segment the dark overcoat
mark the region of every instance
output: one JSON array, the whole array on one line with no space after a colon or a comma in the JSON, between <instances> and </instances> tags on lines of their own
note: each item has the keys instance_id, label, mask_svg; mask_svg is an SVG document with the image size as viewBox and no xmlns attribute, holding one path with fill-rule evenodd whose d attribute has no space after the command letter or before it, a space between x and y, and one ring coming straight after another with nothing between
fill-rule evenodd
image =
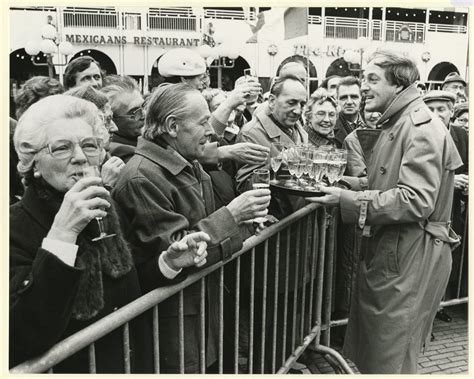
<instances>
[{"instance_id":1,"label":"dark overcoat","mask_svg":"<svg viewBox=\"0 0 474 379\"><path fill-rule=\"evenodd\" d=\"M178 241L188 233L199 230L207 232L211 238L208 248L208 265L227 259L242 246L241 231L227 207L215 209L211 180L198 163L191 164L171 148L139 138L135 154L126 166L113 191L113 196L120 206L124 227L124 236L130 243L142 286L146 293L156 287L156 272L158 268L157 258L173 241ZM201 281L184 289L184 355L186 372L198 372L200 368L200 341ZM179 373L179 345L178 312L179 296L175 295L165 301L159 306L160 326L160 344L161 372ZM214 274L207 276L206 297L206 366L213 364L217 360L218 328L218 283Z\"/></svg>"},{"instance_id":2,"label":"dark overcoat","mask_svg":"<svg viewBox=\"0 0 474 379\"><path fill-rule=\"evenodd\" d=\"M32 189L28 188L21 201L10 207L10 367L15 366L44 352L58 342L127 304L139 297L141 292L136 271L134 267L127 274L115 279L103 274L104 308L93 318L86 321L80 321L71 317L74 299L77 293L80 279L84 269L68 265L51 253L41 248L42 240L47 234L53 222L55 214L45 202L39 199ZM151 329L145 321L143 316L130 324L132 372L149 372L153 364L152 346L150 338ZM123 342L122 329L120 328L101 339L95 345L97 368L97 373L123 373ZM88 349L85 348L54 367L54 372L77 373L89 373L88 356Z\"/></svg>"}]
</instances>

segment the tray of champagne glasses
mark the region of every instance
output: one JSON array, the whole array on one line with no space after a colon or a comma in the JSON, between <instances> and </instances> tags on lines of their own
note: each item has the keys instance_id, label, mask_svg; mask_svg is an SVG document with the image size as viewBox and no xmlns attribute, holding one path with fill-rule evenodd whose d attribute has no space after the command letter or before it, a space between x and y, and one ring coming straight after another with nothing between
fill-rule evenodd
<instances>
[{"instance_id":1,"label":"tray of champagne glasses","mask_svg":"<svg viewBox=\"0 0 474 379\"><path fill-rule=\"evenodd\" d=\"M326 179L324 179L317 184L304 178L296 181L292 179L292 175L286 174L277 175L276 179L270 181L270 188L274 190L286 193L292 195L303 197L320 197L325 195L325 193L320 191L320 187L326 187L329 185ZM337 182L333 184L333 186L345 189L349 189L352 187L347 182L341 179Z\"/></svg>"},{"instance_id":2,"label":"tray of champagne glasses","mask_svg":"<svg viewBox=\"0 0 474 379\"><path fill-rule=\"evenodd\" d=\"M298 180L300 181L293 180L291 175L287 174L277 175L276 179L270 181L270 188L275 190L302 197L315 197L324 196L324 193L319 191L320 185L327 186L327 184L323 182L318 184L312 183L304 179Z\"/></svg>"},{"instance_id":3,"label":"tray of champagne glasses","mask_svg":"<svg viewBox=\"0 0 474 379\"><path fill-rule=\"evenodd\" d=\"M347 159L347 152L342 149L336 149L330 146L323 146L316 148L309 145L300 145L292 146L273 143L271 150L271 168L274 173L274 179L270 181L270 185L273 189L286 192L286 193L303 197L315 197L324 196L325 192L321 192L321 187L328 186L336 186L345 188L350 187L341 179L345 170Z\"/></svg>"}]
</instances>

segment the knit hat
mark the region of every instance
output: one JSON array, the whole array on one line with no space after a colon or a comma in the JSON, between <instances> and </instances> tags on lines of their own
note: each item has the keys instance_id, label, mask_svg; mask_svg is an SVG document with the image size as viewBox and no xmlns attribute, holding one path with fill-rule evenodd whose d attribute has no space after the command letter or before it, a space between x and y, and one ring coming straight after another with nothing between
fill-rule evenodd
<instances>
[{"instance_id":1,"label":"knit hat","mask_svg":"<svg viewBox=\"0 0 474 379\"><path fill-rule=\"evenodd\" d=\"M442 85L444 87L445 84L453 82L460 82L465 86L467 85L465 80L463 80L459 74L455 72L450 72L446 77Z\"/></svg>"},{"instance_id":2,"label":"knit hat","mask_svg":"<svg viewBox=\"0 0 474 379\"><path fill-rule=\"evenodd\" d=\"M68 95L78 97L93 103L99 110L103 110L106 103L107 105L108 100L107 96L103 93L96 89L90 85L85 85L81 86L75 87L66 92L65 95Z\"/></svg>"},{"instance_id":3,"label":"knit hat","mask_svg":"<svg viewBox=\"0 0 474 379\"><path fill-rule=\"evenodd\" d=\"M206 64L204 58L195 51L185 48L178 48L167 51L158 61L158 70L160 75L164 77L182 76L184 77L195 76L203 74L206 72Z\"/></svg>"}]
</instances>

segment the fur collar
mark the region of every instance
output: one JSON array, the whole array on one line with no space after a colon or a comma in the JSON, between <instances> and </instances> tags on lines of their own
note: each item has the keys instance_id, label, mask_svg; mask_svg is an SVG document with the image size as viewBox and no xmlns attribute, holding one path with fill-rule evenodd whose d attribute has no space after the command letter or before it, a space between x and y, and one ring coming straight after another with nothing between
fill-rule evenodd
<instances>
[{"instance_id":1,"label":"fur collar","mask_svg":"<svg viewBox=\"0 0 474 379\"><path fill-rule=\"evenodd\" d=\"M75 267L84 268L84 272L81 277L78 292L73 304L72 317L78 320L89 320L96 316L104 307L103 274L113 278L118 278L127 274L132 268L133 262L130 250L121 232L118 216L113 205L108 209L108 215L104 219L106 230L111 233L116 233L115 237L93 242L92 238L99 234L97 222L93 220L79 235L76 243L79 247ZM54 216L59 209L63 200L64 194L57 192L42 180L34 180L25 197L26 205L32 201L36 200L46 212L38 216L42 219L42 225L49 228L53 222Z\"/></svg>"}]
</instances>

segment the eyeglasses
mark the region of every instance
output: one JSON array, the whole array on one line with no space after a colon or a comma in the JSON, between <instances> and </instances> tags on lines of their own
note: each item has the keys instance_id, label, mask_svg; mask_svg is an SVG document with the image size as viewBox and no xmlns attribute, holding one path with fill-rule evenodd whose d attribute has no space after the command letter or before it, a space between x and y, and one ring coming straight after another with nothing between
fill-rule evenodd
<instances>
[{"instance_id":1,"label":"eyeglasses","mask_svg":"<svg viewBox=\"0 0 474 379\"><path fill-rule=\"evenodd\" d=\"M109 130L111 126L111 124L113 120L113 116L111 115L107 115L101 114L101 118L107 130Z\"/></svg>"},{"instance_id":2,"label":"eyeglasses","mask_svg":"<svg viewBox=\"0 0 474 379\"><path fill-rule=\"evenodd\" d=\"M337 117L337 113L335 112L331 112L317 111L315 114L316 118L323 119L324 119L327 114L330 119L335 119Z\"/></svg>"},{"instance_id":3,"label":"eyeglasses","mask_svg":"<svg viewBox=\"0 0 474 379\"><path fill-rule=\"evenodd\" d=\"M136 121L142 120L145 116L145 112L143 108L141 107L140 107L133 111L129 111L127 114L123 115L116 115L113 117L118 118L128 118L132 119Z\"/></svg>"},{"instance_id":4,"label":"eyeglasses","mask_svg":"<svg viewBox=\"0 0 474 379\"><path fill-rule=\"evenodd\" d=\"M51 143L47 144L39 149L38 152L44 149L48 149L50 155L57 159L65 159L69 158L73 155L76 145L80 145L79 146L84 154L89 157L94 157L98 156L101 152L103 147L103 140L99 138L91 137L87 137L82 139L78 142L74 142L69 140L58 140Z\"/></svg>"}]
</instances>

